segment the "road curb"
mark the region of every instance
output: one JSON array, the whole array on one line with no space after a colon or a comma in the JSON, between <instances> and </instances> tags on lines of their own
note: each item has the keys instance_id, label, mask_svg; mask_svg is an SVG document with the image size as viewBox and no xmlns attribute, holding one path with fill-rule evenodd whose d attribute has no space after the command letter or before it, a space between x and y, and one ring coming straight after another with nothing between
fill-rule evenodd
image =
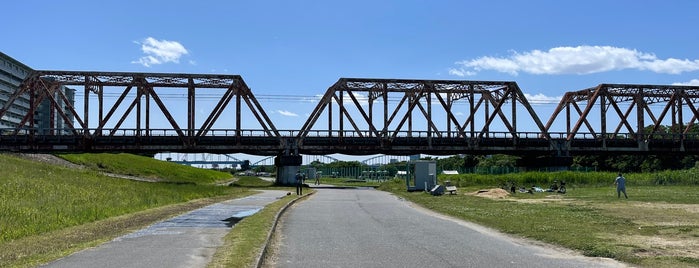
<instances>
[{"instance_id":1,"label":"road curb","mask_svg":"<svg viewBox=\"0 0 699 268\"><path fill-rule=\"evenodd\" d=\"M272 227L269 232L266 239L265 244L262 250L258 256L255 267L259 268L262 267L263 261L267 254L268 254L269 248L270 243L272 236L276 230L279 220L284 212L292 205L298 201L306 198L314 194L316 192L314 191L307 194L297 198L293 200L288 203L276 214Z\"/></svg>"}]
</instances>

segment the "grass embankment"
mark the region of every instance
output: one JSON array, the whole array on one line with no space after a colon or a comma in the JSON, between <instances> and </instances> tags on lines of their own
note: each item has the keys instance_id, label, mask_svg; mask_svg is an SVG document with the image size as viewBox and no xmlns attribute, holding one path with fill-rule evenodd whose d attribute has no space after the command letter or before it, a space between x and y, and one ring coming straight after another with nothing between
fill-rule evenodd
<instances>
[{"instance_id":1,"label":"grass embankment","mask_svg":"<svg viewBox=\"0 0 699 268\"><path fill-rule=\"evenodd\" d=\"M170 183L152 183L110 178L89 169L74 169L35 162L8 155L0 155L0 208L0 267L13 266L32 266L112 238L131 230L145 226L151 223L225 198L231 198L252 194L247 189L235 187L223 187L211 185L212 179L205 185ZM125 157L132 160L111 161L111 163L127 166L126 170L131 170L135 166L140 166L143 159L139 157L131 158ZM192 179L175 176L162 178L166 181L191 181L199 170L191 167L192 171L185 172ZM148 163L150 170L173 168L171 163L160 162L168 167L157 167L158 163ZM110 172L117 173L139 175L135 172L125 171L113 167Z\"/></svg>"},{"instance_id":2,"label":"grass embankment","mask_svg":"<svg viewBox=\"0 0 699 268\"><path fill-rule=\"evenodd\" d=\"M389 191L432 210L494 228L507 233L555 244L580 251L588 256L613 258L622 261L650 267L693 267L699 265L699 188L693 184L689 186L641 186L636 184L651 184L655 175L631 174L627 176L629 199L617 199L616 193L611 184L616 174L573 173L533 173L497 177L475 176L474 180L490 183L478 185L466 176L448 178L461 186L458 195L433 196L420 192L408 193L403 180L396 180L383 184L380 189ZM549 185L553 178L564 179L569 182L567 194L543 193L530 194L520 193L500 199L492 199L463 194L485 188L497 187L502 180L513 181L523 184ZM606 187L596 187L591 185L609 185ZM588 182L583 179L588 176L592 179Z\"/></svg>"},{"instance_id":3,"label":"grass embankment","mask_svg":"<svg viewBox=\"0 0 699 268\"><path fill-rule=\"evenodd\" d=\"M200 169L174 163L165 162L148 157L122 153L118 154L101 153L99 154L62 154L58 156L76 164L82 165L97 170L105 172L132 176L151 179L164 182L203 184L221 182L231 178L231 174L210 170Z\"/></svg>"}]
</instances>

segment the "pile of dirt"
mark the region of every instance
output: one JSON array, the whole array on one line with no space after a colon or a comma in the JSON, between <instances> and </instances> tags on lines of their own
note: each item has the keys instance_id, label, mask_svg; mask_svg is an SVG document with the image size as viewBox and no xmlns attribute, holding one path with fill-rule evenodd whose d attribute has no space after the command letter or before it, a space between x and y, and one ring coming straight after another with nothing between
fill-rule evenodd
<instances>
[{"instance_id":1,"label":"pile of dirt","mask_svg":"<svg viewBox=\"0 0 699 268\"><path fill-rule=\"evenodd\" d=\"M481 197L496 199L500 199L505 198L511 194L507 191L499 188L493 188L491 189L486 189L471 193L467 193L467 194L476 196Z\"/></svg>"}]
</instances>

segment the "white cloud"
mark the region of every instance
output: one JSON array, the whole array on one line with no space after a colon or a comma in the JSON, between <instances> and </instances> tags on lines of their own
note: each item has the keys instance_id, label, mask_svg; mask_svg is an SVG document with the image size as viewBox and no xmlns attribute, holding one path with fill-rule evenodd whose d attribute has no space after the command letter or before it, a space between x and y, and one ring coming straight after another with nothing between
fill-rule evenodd
<instances>
[{"instance_id":1,"label":"white cloud","mask_svg":"<svg viewBox=\"0 0 699 268\"><path fill-rule=\"evenodd\" d=\"M473 76L477 74L475 71L467 70L463 68L450 68L449 70L449 74L451 75L455 75L461 77L469 76Z\"/></svg>"},{"instance_id":2,"label":"white cloud","mask_svg":"<svg viewBox=\"0 0 699 268\"><path fill-rule=\"evenodd\" d=\"M288 111L284 110L277 110L278 113L284 116L293 117L298 117L298 114Z\"/></svg>"},{"instance_id":3,"label":"white cloud","mask_svg":"<svg viewBox=\"0 0 699 268\"><path fill-rule=\"evenodd\" d=\"M555 104L559 103L562 98L561 96L557 97L546 96L546 95L539 93L535 95L527 94L529 93L524 93L524 95L528 102L533 105L540 104Z\"/></svg>"},{"instance_id":4,"label":"white cloud","mask_svg":"<svg viewBox=\"0 0 699 268\"><path fill-rule=\"evenodd\" d=\"M145 55L132 63L140 64L146 67L149 67L153 65L168 63L168 62L179 63L179 59L190 52L186 49L183 45L176 41L162 40L158 40L152 37L148 37L142 42L134 42L141 45L141 50Z\"/></svg>"},{"instance_id":5,"label":"white cloud","mask_svg":"<svg viewBox=\"0 0 699 268\"><path fill-rule=\"evenodd\" d=\"M688 82L683 82L673 83L673 85L690 86L699 86L699 79L693 79Z\"/></svg>"},{"instance_id":6,"label":"white cloud","mask_svg":"<svg viewBox=\"0 0 699 268\"><path fill-rule=\"evenodd\" d=\"M657 73L674 74L699 70L699 59L694 60L669 58L660 60L656 55L626 48L607 46L579 46L575 47L558 47L552 48L547 51L535 50L521 53L514 51L510 57L495 57L485 56L474 59L456 62L459 67L450 69L450 74L463 77L474 75L479 71L486 70L492 70L516 75L521 72L533 74L588 74L625 69L646 70Z\"/></svg>"}]
</instances>

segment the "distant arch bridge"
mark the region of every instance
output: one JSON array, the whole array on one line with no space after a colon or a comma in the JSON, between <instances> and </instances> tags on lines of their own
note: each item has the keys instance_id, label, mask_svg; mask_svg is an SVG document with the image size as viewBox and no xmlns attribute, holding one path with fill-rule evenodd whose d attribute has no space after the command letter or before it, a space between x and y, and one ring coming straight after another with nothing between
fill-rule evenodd
<instances>
[{"instance_id":1,"label":"distant arch bridge","mask_svg":"<svg viewBox=\"0 0 699 268\"><path fill-rule=\"evenodd\" d=\"M259 160L253 162L249 160L242 160L230 154L218 154L198 153L188 154L167 152L156 154L154 158L162 161L166 161L185 165L205 167L219 166L220 167L242 167L271 166L275 165L275 156L265 157ZM403 156L401 155L396 156L388 155L376 155L357 162L370 166L380 166L388 164L411 161L420 159L420 155ZM308 165L315 162L326 164L334 162L344 161L334 157L325 155L303 155L303 165Z\"/></svg>"}]
</instances>

